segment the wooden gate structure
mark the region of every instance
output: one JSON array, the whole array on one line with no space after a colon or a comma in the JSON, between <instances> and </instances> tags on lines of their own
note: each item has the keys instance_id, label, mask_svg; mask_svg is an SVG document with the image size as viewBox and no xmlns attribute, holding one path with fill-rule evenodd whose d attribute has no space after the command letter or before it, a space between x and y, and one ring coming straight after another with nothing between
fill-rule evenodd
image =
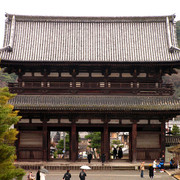
<instances>
[{"instance_id":1,"label":"wooden gate structure","mask_svg":"<svg viewBox=\"0 0 180 180\"><path fill-rule=\"evenodd\" d=\"M18 95L10 101L19 112L22 118L16 126L19 132L16 145L17 149L17 160L35 161L40 160L48 161L50 157L50 131L66 131L70 132L70 161L76 161L78 157L78 131L100 131L102 135L101 146L101 152L106 154L107 160L110 159L110 132L129 132L130 136L130 153L129 158L131 161L156 159L165 153L165 122L180 114L180 101L174 97L173 85L164 83L162 77L176 73L176 68L180 68L180 50L177 46L175 27L174 16L143 17L58 17L36 16L26 16L6 14L7 18L5 25L4 47L0 49L1 67L5 67L5 72L18 74L18 79L16 83L9 83L9 88L11 93L17 93Z\"/></svg>"}]
</instances>

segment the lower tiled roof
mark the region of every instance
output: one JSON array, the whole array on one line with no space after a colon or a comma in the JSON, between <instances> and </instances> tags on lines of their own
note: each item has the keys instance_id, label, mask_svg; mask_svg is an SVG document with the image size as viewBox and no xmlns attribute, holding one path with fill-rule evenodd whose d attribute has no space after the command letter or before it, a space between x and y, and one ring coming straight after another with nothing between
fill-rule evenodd
<instances>
[{"instance_id":1,"label":"lower tiled roof","mask_svg":"<svg viewBox=\"0 0 180 180\"><path fill-rule=\"evenodd\" d=\"M9 101L13 106L14 104L15 109L24 110L60 110L98 110L102 111L107 110L107 111L126 110L147 110L151 111L156 110L160 111L165 110L180 110L180 100L176 99L175 97L165 96L159 97L161 96L153 96L155 97L149 96L150 97L144 96L113 96L85 95L31 95L17 95L17 96Z\"/></svg>"}]
</instances>

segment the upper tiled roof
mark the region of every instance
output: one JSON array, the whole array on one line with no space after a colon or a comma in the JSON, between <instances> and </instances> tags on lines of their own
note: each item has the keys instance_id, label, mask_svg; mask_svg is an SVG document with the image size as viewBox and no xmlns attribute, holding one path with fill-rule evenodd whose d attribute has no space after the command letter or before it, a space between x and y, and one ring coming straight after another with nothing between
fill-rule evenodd
<instances>
[{"instance_id":1,"label":"upper tiled roof","mask_svg":"<svg viewBox=\"0 0 180 180\"><path fill-rule=\"evenodd\" d=\"M174 22L174 16L146 17L58 17L24 16L16 15L12 18L13 16L8 14L5 28L4 45L5 49L9 48L12 52L2 49L3 50L0 56L2 60L33 62L31 61L50 62L64 62L68 61L75 62L163 62L176 61L180 60L180 54L178 48L170 53L169 49L173 50L173 47L177 46Z\"/></svg>"},{"instance_id":2,"label":"upper tiled roof","mask_svg":"<svg viewBox=\"0 0 180 180\"><path fill-rule=\"evenodd\" d=\"M103 110L107 111L126 110L134 110L139 111L146 110L151 111L156 110L154 111L171 110L180 110L180 101L177 99L173 97L164 97L166 96L161 97L157 96L158 97L136 96L96 96L90 95L92 96L74 95L17 95L16 97L9 101L9 102L15 106L15 109L24 110L28 110L26 109L32 110L36 109L39 110L99 110L99 111Z\"/></svg>"}]
</instances>

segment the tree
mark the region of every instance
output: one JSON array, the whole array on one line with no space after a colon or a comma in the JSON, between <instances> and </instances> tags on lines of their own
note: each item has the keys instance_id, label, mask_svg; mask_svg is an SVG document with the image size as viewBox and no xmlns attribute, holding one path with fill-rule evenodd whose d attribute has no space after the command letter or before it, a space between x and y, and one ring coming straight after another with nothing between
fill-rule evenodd
<instances>
[{"instance_id":1,"label":"tree","mask_svg":"<svg viewBox=\"0 0 180 180\"><path fill-rule=\"evenodd\" d=\"M10 128L19 121L21 117L17 115L19 111L14 111L13 108L14 108L12 105L8 104L8 100L16 96L10 93L7 87L5 88L1 88L0 91L0 179L5 180L10 180L14 178L17 179L22 179L23 175L25 174L23 169L17 168L16 168L14 164L13 164L16 157L15 154L15 148L14 143L16 139L16 134L17 136L18 132L15 128Z\"/></svg>"},{"instance_id":2,"label":"tree","mask_svg":"<svg viewBox=\"0 0 180 180\"><path fill-rule=\"evenodd\" d=\"M121 144L121 141L119 140L114 140L113 139L112 144L118 146Z\"/></svg>"},{"instance_id":3,"label":"tree","mask_svg":"<svg viewBox=\"0 0 180 180\"><path fill-rule=\"evenodd\" d=\"M96 148L98 154L100 154L101 144L101 132L94 132L90 133L90 134L85 136L85 138L90 140L89 143L90 143L89 147L93 149L93 153L95 154L94 149Z\"/></svg>"},{"instance_id":4,"label":"tree","mask_svg":"<svg viewBox=\"0 0 180 180\"><path fill-rule=\"evenodd\" d=\"M58 145L57 143L56 147L58 151L58 152L56 153L61 154L63 153L64 145L64 141L62 138L60 141L59 139ZM69 133L65 133L67 134L65 137L65 142L66 144L65 143L66 149L66 151L69 151Z\"/></svg>"},{"instance_id":5,"label":"tree","mask_svg":"<svg viewBox=\"0 0 180 180\"><path fill-rule=\"evenodd\" d=\"M173 135L179 135L180 131L178 126L176 125L177 124L173 125L172 131L171 131Z\"/></svg>"}]
</instances>

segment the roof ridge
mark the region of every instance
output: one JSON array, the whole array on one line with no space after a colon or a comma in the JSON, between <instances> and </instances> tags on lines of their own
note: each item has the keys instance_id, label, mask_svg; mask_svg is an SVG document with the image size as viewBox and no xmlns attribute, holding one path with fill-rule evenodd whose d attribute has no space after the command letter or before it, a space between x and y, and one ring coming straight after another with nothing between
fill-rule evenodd
<instances>
[{"instance_id":1,"label":"roof ridge","mask_svg":"<svg viewBox=\"0 0 180 180\"><path fill-rule=\"evenodd\" d=\"M46 21L46 22L50 21L70 22L155 22L164 22L166 21L166 17L169 17L169 21L174 21L175 15L154 16L48 16L30 15L22 15L8 14L8 12L5 16L11 21L12 17L14 16L16 17L16 21Z\"/></svg>"}]
</instances>

